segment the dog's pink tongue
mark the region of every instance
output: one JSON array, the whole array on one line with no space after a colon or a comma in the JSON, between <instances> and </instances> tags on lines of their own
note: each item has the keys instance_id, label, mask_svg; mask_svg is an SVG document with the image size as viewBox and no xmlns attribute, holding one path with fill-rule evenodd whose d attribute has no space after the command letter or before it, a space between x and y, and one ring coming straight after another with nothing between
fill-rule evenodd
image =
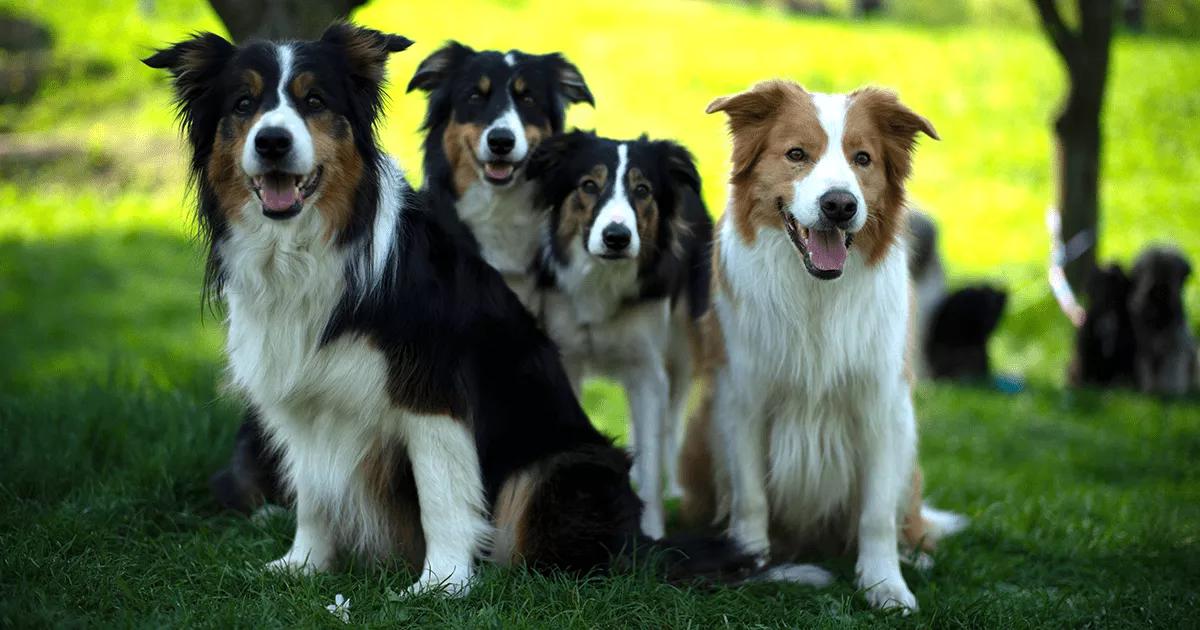
<instances>
[{"instance_id":1,"label":"dog's pink tongue","mask_svg":"<svg viewBox=\"0 0 1200 630\"><path fill-rule=\"evenodd\" d=\"M286 211L301 201L300 192L294 183L294 178L268 177L263 180L261 191L261 197L265 208L270 211Z\"/></svg>"},{"instance_id":2,"label":"dog's pink tongue","mask_svg":"<svg viewBox=\"0 0 1200 630\"><path fill-rule=\"evenodd\" d=\"M813 230L808 245L811 263L818 269L827 271L842 270L848 254L844 234L839 230Z\"/></svg>"}]
</instances>

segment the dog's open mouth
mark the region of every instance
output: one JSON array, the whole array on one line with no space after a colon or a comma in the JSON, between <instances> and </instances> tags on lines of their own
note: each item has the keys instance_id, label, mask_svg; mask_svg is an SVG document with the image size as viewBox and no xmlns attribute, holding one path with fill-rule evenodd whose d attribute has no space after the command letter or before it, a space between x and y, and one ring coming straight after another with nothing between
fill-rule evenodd
<instances>
[{"instance_id":1,"label":"dog's open mouth","mask_svg":"<svg viewBox=\"0 0 1200 630\"><path fill-rule=\"evenodd\" d=\"M264 216L274 219L286 219L298 215L305 202L316 192L323 174L323 167L319 166L307 176L275 171L251 178L250 185L261 202Z\"/></svg>"},{"instance_id":2,"label":"dog's open mouth","mask_svg":"<svg viewBox=\"0 0 1200 630\"><path fill-rule=\"evenodd\" d=\"M812 275L820 279L836 279L842 274L847 257L849 248L853 241L853 234L837 228L813 229L799 226L794 216L784 208L783 199L777 199L777 208L784 222L785 230L793 244L802 257L807 271Z\"/></svg>"},{"instance_id":3,"label":"dog's open mouth","mask_svg":"<svg viewBox=\"0 0 1200 630\"><path fill-rule=\"evenodd\" d=\"M505 185L513 181L515 172L520 168L521 162L501 161L491 161L482 163L483 173L485 179L488 183L499 186Z\"/></svg>"}]
</instances>

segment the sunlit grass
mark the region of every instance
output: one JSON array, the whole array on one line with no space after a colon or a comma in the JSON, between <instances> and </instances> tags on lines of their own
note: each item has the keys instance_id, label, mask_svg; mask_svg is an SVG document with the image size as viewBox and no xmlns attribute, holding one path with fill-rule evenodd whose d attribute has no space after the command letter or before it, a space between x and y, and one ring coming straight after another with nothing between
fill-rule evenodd
<instances>
[{"instance_id":1,"label":"sunlit grass","mask_svg":"<svg viewBox=\"0 0 1200 630\"><path fill-rule=\"evenodd\" d=\"M165 77L136 62L153 48L219 24L203 1L0 0L0 6L34 13L55 29L54 68L49 84L32 107L0 106L0 142L29 147L66 147L62 157L0 170L0 444L0 594L0 626L80 624L153 625L310 625L333 621L323 609L337 591L353 597L355 620L376 624L577 626L876 625L848 585L851 568L840 564L840 586L823 593L775 587L704 593L653 584L642 576L584 582L493 573L467 602L389 602L386 589L403 590L405 575L361 572L284 583L242 568L280 553L289 533L286 521L256 523L215 515L204 478L227 456L239 409L220 393L222 322L199 308L202 250L193 240L181 147ZM935 501L973 516L972 530L943 548L937 569L907 574L925 610L912 624L1070 626L1186 623L1199 602L1186 576L1198 575L1197 401L1168 404L1131 394L1062 393L1057 389L1070 353L1071 331L1046 291L1044 211L1053 193L1050 124L1064 89L1060 63L1033 24L1027 2L995 0L893 2L902 21L798 18L728 2L650 0L645 2L460 1L405 3L376 0L356 15L368 25L405 34L418 44L391 60L391 102L380 136L419 182L422 96L402 91L420 60L451 37L480 48L562 51L584 71L598 106L573 108L569 123L613 136L651 135L679 139L697 155L713 215L725 208L728 143L722 118L702 113L709 100L774 76L791 77L815 90L849 90L864 84L888 85L937 126L942 142L924 141L918 150L912 197L938 218L953 282L982 279L1006 285L1012 293L1007 317L993 347L1000 369L1029 377L1030 391L1012 397L983 389L922 385L917 396L927 488ZM1124 35L1116 41L1106 116L1102 255L1126 260L1149 241L1164 240L1200 252L1200 42ZM597 381L585 389L584 404L593 420L613 436L625 434L625 402L615 387ZM1188 288L1194 319L1200 308L1200 282Z\"/></svg>"}]
</instances>

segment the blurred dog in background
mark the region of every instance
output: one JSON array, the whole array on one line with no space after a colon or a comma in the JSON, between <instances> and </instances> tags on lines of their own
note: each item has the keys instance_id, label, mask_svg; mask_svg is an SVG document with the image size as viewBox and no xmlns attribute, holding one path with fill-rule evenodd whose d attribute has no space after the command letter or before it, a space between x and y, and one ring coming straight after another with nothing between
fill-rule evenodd
<instances>
[{"instance_id":1,"label":"blurred dog in background","mask_svg":"<svg viewBox=\"0 0 1200 630\"><path fill-rule=\"evenodd\" d=\"M1191 266L1181 252L1171 247L1156 246L1145 249L1135 260L1130 281L1129 310L1136 345L1133 362L1137 386L1141 392L1170 396L1183 395L1194 386L1196 373L1196 343L1191 333L1184 308L1183 287L1191 272Z\"/></svg>"}]
</instances>

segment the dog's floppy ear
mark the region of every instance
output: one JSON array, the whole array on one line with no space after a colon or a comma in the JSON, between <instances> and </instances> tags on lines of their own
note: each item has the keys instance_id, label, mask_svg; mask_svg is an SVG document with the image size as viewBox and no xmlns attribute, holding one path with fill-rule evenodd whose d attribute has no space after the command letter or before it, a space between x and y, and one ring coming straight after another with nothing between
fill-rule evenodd
<instances>
[{"instance_id":1,"label":"dog's floppy ear","mask_svg":"<svg viewBox=\"0 0 1200 630\"><path fill-rule=\"evenodd\" d=\"M342 52L348 64L350 71L356 79L369 81L378 84L383 82L386 72L386 63L391 53L400 52L411 46L413 42L403 36L385 33L338 20L330 25L321 36L321 42L335 46Z\"/></svg>"},{"instance_id":2,"label":"dog's floppy ear","mask_svg":"<svg viewBox=\"0 0 1200 630\"><path fill-rule=\"evenodd\" d=\"M421 62L414 74L407 87L405 92L411 92L418 89L427 92L437 89L454 68L460 64L467 58L476 53L473 49L455 41L449 41L441 48L431 54Z\"/></svg>"},{"instance_id":3,"label":"dog's floppy ear","mask_svg":"<svg viewBox=\"0 0 1200 630\"><path fill-rule=\"evenodd\" d=\"M759 82L746 91L732 95L719 97L710 102L705 111L708 114L724 111L729 117L731 130L735 131L743 125L761 122L767 119L782 103L788 89L801 89L796 85L777 80Z\"/></svg>"},{"instance_id":4,"label":"dog's floppy ear","mask_svg":"<svg viewBox=\"0 0 1200 630\"><path fill-rule=\"evenodd\" d=\"M655 141L655 148L673 182L680 186L692 189L697 195L701 195L701 179L696 166L694 158L686 148L676 142L664 140Z\"/></svg>"},{"instance_id":5,"label":"dog's floppy ear","mask_svg":"<svg viewBox=\"0 0 1200 630\"><path fill-rule=\"evenodd\" d=\"M178 42L166 48L158 50L152 55L141 60L144 64L152 68L168 70L174 78L174 86L177 98L184 111L207 93L212 81L221 73L236 51L234 45L218 35L208 32L194 34L192 38Z\"/></svg>"},{"instance_id":6,"label":"dog's floppy ear","mask_svg":"<svg viewBox=\"0 0 1200 630\"><path fill-rule=\"evenodd\" d=\"M752 169L765 147L772 116L782 103L789 91L804 92L797 84L776 80L760 82L745 92L714 99L706 109L706 113L725 112L728 117L729 130L733 138L733 153L731 158L734 178L741 177Z\"/></svg>"},{"instance_id":7,"label":"dog's floppy ear","mask_svg":"<svg viewBox=\"0 0 1200 630\"><path fill-rule=\"evenodd\" d=\"M526 177L530 180L542 179L561 166L567 157L582 141L595 134L579 130L574 130L567 133L552 136L540 143L529 158L526 168Z\"/></svg>"},{"instance_id":8,"label":"dog's floppy ear","mask_svg":"<svg viewBox=\"0 0 1200 630\"><path fill-rule=\"evenodd\" d=\"M594 98L581 73L576 66L565 59L561 54L553 53L546 56L550 61L555 70L556 77L558 82L558 91L568 103L578 103L585 102L595 107Z\"/></svg>"}]
</instances>

